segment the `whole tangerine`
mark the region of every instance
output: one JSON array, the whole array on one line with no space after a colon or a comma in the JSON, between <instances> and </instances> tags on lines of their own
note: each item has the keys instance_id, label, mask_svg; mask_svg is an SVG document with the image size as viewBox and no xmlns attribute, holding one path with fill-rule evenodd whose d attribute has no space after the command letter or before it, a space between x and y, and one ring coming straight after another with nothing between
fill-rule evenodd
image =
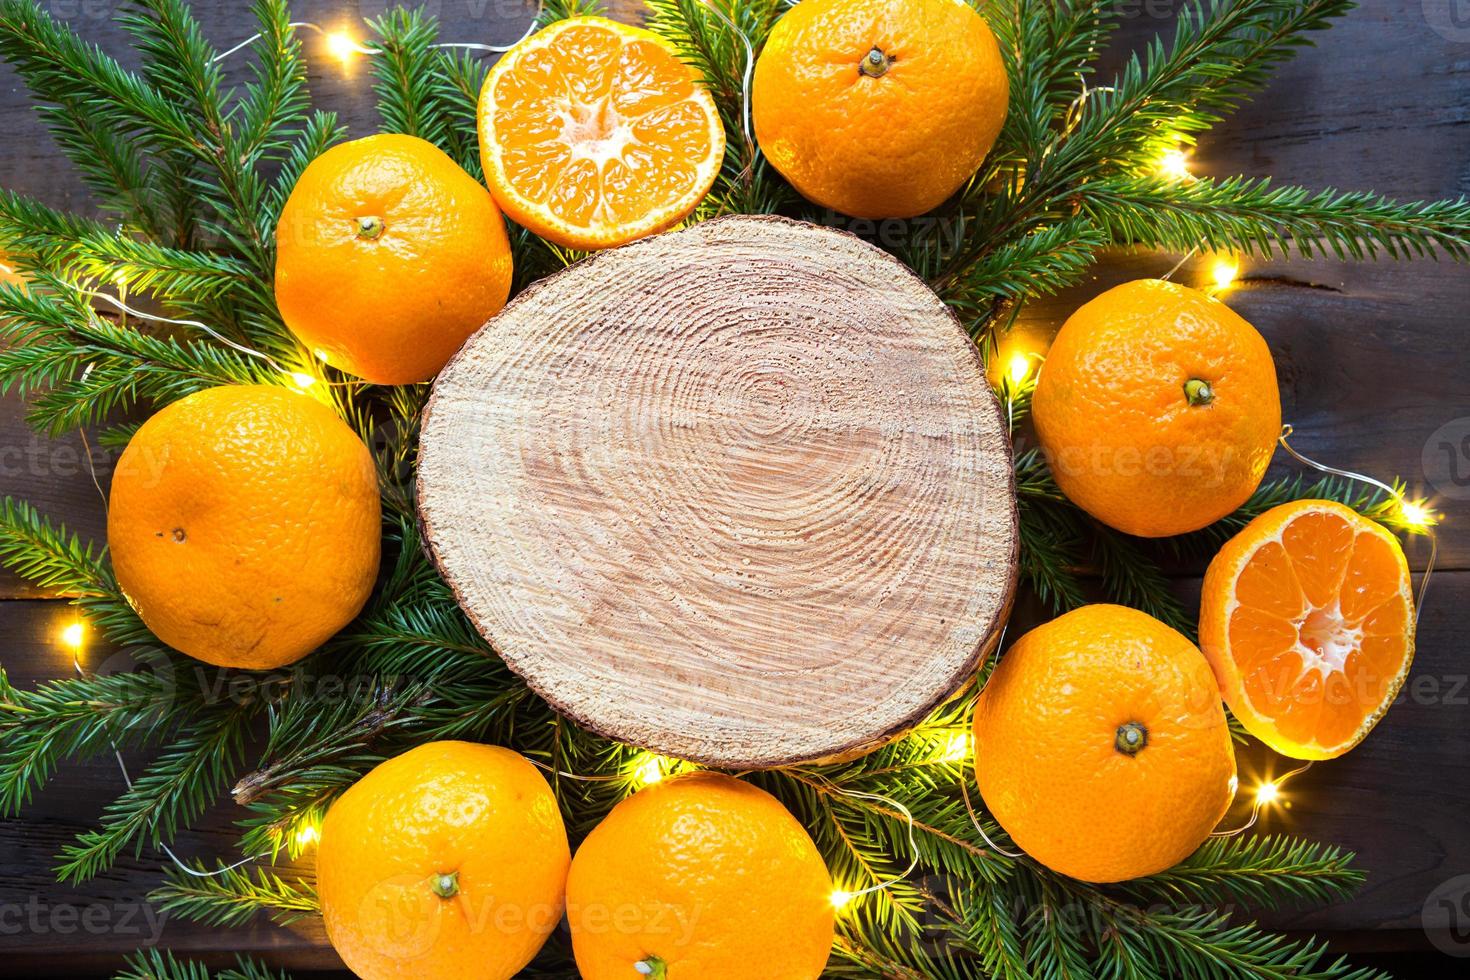
<instances>
[{"instance_id":1,"label":"whole tangerine","mask_svg":"<svg viewBox=\"0 0 1470 980\"><path fill-rule=\"evenodd\" d=\"M119 459L109 494L108 547L118 583L149 629L164 642L189 655L214 665L261 670L298 661L347 624L359 611L371 592L379 566L381 526L376 470L370 451L354 431L327 407L307 395L276 386L246 385L205 389L168 405L142 424Z\"/></svg>"},{"instance_id":2,"label":"whole tangerine","mask_svg":"<svg viewBox=\"0 0 1470 980\"><path fill-rule=\"evenodd\" d=\"M306 166L282 210L276 229L275 299L284 322L301 343L329 365L374 383L394 385L426 381L438 372L466 339L504 305L511 285L512 257L504 220L489 191L428 140L400 134L379 134L332 147Z\"/></svg>"},{"instance_id":3,"label":"whole tangerine","mask_svg":"<svg viewBox=\"0 0 1470 980\"><path fill-rule=\"evenodd\" d=\"M925 213L945 201L974 175L998 136L1006 117L1009 83L998 43L987 23L971 6L956 0L804 0L787 11L772 29L755 66L752 85L752 114L756 138L771 163L807 200L859 218L903 218Z\"/></svg>"},{"instance_id":4,"label":"whole tangerine","mask_svg":"<svg viewBox=\"0 0 1470 980\"><path fill-rule=\"evenodd\" d=\"M1201 845L1228 809L1237 785L1234 752L1219 691L1204 655L1180 633L1138 610L1098 603L1074 610L1023 635L999 662L978 699L973 723L978 789L994 817L1028 855L1054 871L1089 882L1116 882L1156 873L1177 864Z\"/></svg>"}]
</instances>

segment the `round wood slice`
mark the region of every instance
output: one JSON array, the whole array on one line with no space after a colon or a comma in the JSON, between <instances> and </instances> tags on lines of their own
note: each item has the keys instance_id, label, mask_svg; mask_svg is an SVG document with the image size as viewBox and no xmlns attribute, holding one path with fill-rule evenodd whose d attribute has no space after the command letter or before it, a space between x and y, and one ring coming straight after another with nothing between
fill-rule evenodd
<instances>
[{"instance_id":1,"label":"round wood slice","mask_svg":"<svg viewBox=\"0 0 1470 980\"><path fill-rule=\"evenodd\" d=\"M470 339L437 380L423 419L418 484L419 513L434 559L470 618L512 668L558 710L595 732L677 757L730 768L768 767L862 752L907 729L963 685L998 638L1013 592L1017 547L1015 492L1007 429L972 342L943 303L899 261L850 235L779 218L731 217L600 253L530 287Z\"/></svg>"}]
</instances>

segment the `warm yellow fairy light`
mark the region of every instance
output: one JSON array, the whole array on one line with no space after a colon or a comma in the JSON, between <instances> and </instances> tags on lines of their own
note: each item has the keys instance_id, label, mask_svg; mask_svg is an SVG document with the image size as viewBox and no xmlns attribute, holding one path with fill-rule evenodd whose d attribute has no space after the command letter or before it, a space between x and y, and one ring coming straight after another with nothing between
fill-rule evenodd
<instances>
[{"instance_id":1,"label":"warm yellow fairy light","mask_svg":"<svg viewBox=\"0 0 1470 980\"><path fill-rule=\"evenodd\" d=\"M836 910L840 910L850 903L855 896L854 893L839 889L833 891L830 896L830 900L832 907Z\"/></svg>"},{"instance_id":2,"label":"warm yellow fairy light","mask_svg":"<svg viewBox=\"0 0 1470 980\"><path fill-rule=\"evenodd\" d=\"M1258 806L1266 806L1276 801L1280 795L1279 785L1275 782L1268 781L1260 785L1257 789L1255 795L1255 801Z\"/></svg>"},{"instance_id":3,"label":"warm yellow fairy light","mask_svg":"<svg viewBox=\"0 0 1470 980\"><path fill-rule=\"evenodd\" d=\"M295 836L295 841L298 847L304 848L313 844L319 840L319 830L317 826L313 824L306 824L297 830Z\"/></svg>"},{"instance_id":4,"label":"warm yellow fairy light","mask_svg":"<svg viewBox=\"0 0 1470 980\"><path fill-rule=\"evenodd\" d=\"M1423 503L1402 498L1398 500L1398 518L1404 525L1412 530L1421 532L1438 522L1438 517L1430 508Z\"/></svg>"},{"instance_id":5,"label":"warm yellow fairy light","mask_svg":"<svg viewBox=\"0 0 1470 980\"><path fill-rule=\"evenodd\" d=\"M660 782L665 775L661 759L657 756L648 756L645 760L635 766L632 773L634 782L641 786L651 785Z\"/></svg>"},{"instance_id":6,"label":"warm yellow fairy light","mask_svg":"<svg viewBox=\"0 0 1470 980\"><path fill-rule=\"evenodd\" d=\"M1226 257L1216 258L1211 269L1211 277L1216 289L1221 290L1228 289L1235 281L1239 273L1239 264L1237 260Z\"/></svg>"},{"instance_id":7,"label":"warm yellow fairy light","mask_svg":"<svg viewBox=\"0 0 1470 980\"><path fill-rule=\"evenodd\" d=\"M293 372L289 372L289 376L295 385L302 390L306 390L313 386L317 380L314 376L305 372L297 371Z\"/></svg>"},{"instance_id":8,"label":"warm yellow fairy light","mask_svg":"<svg viewBox=\"0 0 1470 980\"><path fill-rule=\"evenodd\" d=\"M944 743L938 756L938 761L951 763L963 761L970 755L971 743L970 735L963 733L953 733Z\"/></svg>"},{"instance_id":9,"label":"warm yellow fairy light","mask_svg":"<svg viewBox=\"0 0 1470 980\"><path fill-rule=\"evenodd\" d=\"M1180 148L1170 148L1161 155L1157 164L1157 171L1160 176L1172 180L1185 180L1192 176L1188 167L1188 157Z\"/></svg>"},{"instance_id":10,"label":"warm yellow fairy light","mask_svg":"<svg viewBox=\"0 0 1470 980\"><path fill-rule=\"evenodd\" d=\"M1008 365L1008 372L1010 379L1014 385L1020 385L1026 381L1031 372L1031 357L1023 352L1017 352L1011 356Z\"/></svg>"},{"instance_id":11,"label":"warm yellow fairy light","mask_svg":"<svg viewBox=\"0 0 1470 980\"><path fill-rule=\"evenodd\" d=\"M74 621L63 628L61 635L62 643L71 650L78 651L82 648L85 640L85 626L79 621Z\"/></svg>"},{"instance_id":12,"label":"warm yellow fairy light","mask_svg":"<svg viewBox=\"0 0 1470 980\"><path fill-rule=\"evenodd\" d=\"M344 32L331 32L326 35L325 40L326 46L329 52L345 64L352 60L353 56L362 52L362 48L353 37Z\"/></svg>"}]
</instances>

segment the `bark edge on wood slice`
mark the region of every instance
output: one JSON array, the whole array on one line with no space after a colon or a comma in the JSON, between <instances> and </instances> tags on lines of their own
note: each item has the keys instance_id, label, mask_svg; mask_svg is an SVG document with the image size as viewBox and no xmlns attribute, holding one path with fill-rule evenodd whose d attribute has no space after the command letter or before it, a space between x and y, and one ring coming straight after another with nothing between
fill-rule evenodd
<instances>
[{"instance_id":1,"label":"bark edge on wood slice","mask_svg":"<svg viewBox=\"0 0 1470 980\"><path fill-rule=\"evenodd\" d=\"M1014 593L1018 540L1014 476L1007 428L974 345L949 309L900 261L848 234L779 217L720 218L592 256L526 289L467 342L437 379L423 415L418 483L419 517L433 559L472 622L511 667L556 709L598 734L708 765L753 769L860 754L905 731L966 684L997 641Z\"/></svg>"}]
</instances>

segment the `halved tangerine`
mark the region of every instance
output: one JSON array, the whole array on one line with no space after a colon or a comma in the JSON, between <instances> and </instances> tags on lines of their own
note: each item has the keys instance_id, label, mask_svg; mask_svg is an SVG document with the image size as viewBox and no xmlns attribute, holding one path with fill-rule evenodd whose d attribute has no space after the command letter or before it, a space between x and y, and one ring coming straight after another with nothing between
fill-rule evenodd
<instances>
[{"instance_id":1,"label":"halved tangerine","mask_svg":"<svg viewBox=\"0 0 1470 980\"><path fill-rule=\"evenodd\" d=\"M1200 621L1201 648L1211 663L1227 703L1249 731L1279 753L1299 759L1327 759L1341 755L1361 742L1393 702L1407 675L1414 649L1414 615L1409 566L1393 533L1339 503L1325 500L1301 500L1277 506L1254 519L1222 548L1209 567L1204 580Z\"/></svg>"},{"instance_id":2,"label":"halved tangerine","mask_svg":"<svg viewBox=\"0 0 1470 980\"><path fill-rule=\"evenodd\" d=\"M493 67L481 91L478 112L480 147L487 183L500 208L533 233L568 248L593 249L618 245L670 227L691 213L713 184L722 163L726 138L714 102L693 68L682 62L667 41L648 31L594 16L557 21L514 47Z\"/></svg>"}]
</instances>

